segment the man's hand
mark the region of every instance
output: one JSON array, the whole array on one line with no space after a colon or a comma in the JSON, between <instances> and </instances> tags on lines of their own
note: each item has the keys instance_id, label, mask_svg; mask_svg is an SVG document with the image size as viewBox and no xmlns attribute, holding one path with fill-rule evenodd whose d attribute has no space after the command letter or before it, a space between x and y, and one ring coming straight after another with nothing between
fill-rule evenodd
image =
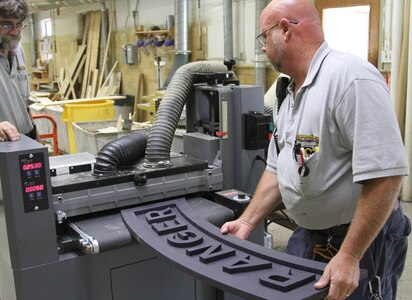
<instances>
[{"instance_id":1,"label":"man's hand","mask_svg":"<svg viewBox=\"0 0 412 300\"><path fill-rule=\"evenodd\" d=\"M267 170L265 170L262 175L251 201L238 219L234 221L227 222L221 226L221 234L232 234L242 239L247 239L258 224L263 221L266 216L281 202L281 198L278 183L277 175Z\"/></svg>"},{"instance_id":2,"label":"man's hand","mask_svg":"<svg viewBox=\"0 0 412 300\"><path fill-rule=\"evenodd\" d=\"M313 286L317 289L322 289L329 285L329 293L326 299L331 300L341 300L345 299L351 295L356 288L357 288L360 276L359 261L354 257L350 255L343 253L338 252L336 256L332 258L326 267L322 276L318 282Z\"/></svg>"},{"instance_id":3,"label":"man's hand","mask_svg":"<svg viewBox=\"0 0 412 300\"><path fill-rule=\"evenodd\" d=\"M362 193L355 214L345 238L337 255L328 264L320 280L315 284L315 288L323 288L330 284L328 300L343 299L347 298L357 288L360 275L359 262L388 219L396 206L402 183L403 176L393 176L367 180L363 182Z\"/></svg>"},{"instance_id":4,"label":"man's hand","mask_svg":"<svg viewBox=\"0 0 412 300\"><path fill-rule=\"evenodd\" d=\"M234 235L242 239L247 239L253 230L254 228L251 224L240 218L234 221L224 223L221 228L221 233L223 234L227 234L229 233Z\"/></svg>"},{"instance_id":5,"label":"man's hand","mask_svg":"<svg viewBox=\"0 0 412 300\"><path fill-rule=\"evenodd\" d=\"M16 141L20 139L20 134L17 130L17 128L10 123L6 121L2 122L0 122L0 142L7 141L7 140L12 141Z\"/></svg>"}]
</instances>

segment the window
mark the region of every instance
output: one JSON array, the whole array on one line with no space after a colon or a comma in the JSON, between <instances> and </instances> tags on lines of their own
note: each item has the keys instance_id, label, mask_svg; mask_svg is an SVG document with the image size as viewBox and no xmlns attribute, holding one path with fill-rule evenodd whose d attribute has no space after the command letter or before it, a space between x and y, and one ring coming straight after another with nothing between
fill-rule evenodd
<instances>
[{"instance_id":1,"label":"window","mask_svg":"<svg viewBox=\"0 0 412 300\"><path fill-rule=\"evenodd\" d=\"M50 60L52 57L52 43L51 39L52 35L52 25L50 17L49 19L45 19L40 21L40 31L41 39L39 42L40 53L42 60L46 62Z\"/></svg>"},{"instance_id":2,"label":"window","mask_svg":"<svg viewBox=\"0 0 412 300\"><path fill-rule=\"evenodd\" d=\"M325 38L331 48L358 56L368 61L369 37L369 19L370 7L366 5L367 6L357 6L338 8L328 8L323 10L323 25L325 34ZM345 26L340 25L345 23Z\"/></svg>"},{"instance_id":3,"label":"window","mask_svg":"<svg viewBox=\"0 0 412 300\"><path fill-rule=\"evenodd\" d=\"M378 52L379 30L379 18L380 0L316 0L315 4L320 14L325 32L325 37L331 47L344 52L348 52L365 58L374 65L378 67ZM347 40L343 41L339 41L332 38L332 36L341 38L344 31ZM366 49L360 47L366 47Z\"/></svg>"},{"instance_id":4,"label":"window","mask_svg":"<svg viewBox=\"0 0 412 300\"><path fill-rule=\"evenodd\" d=\"M45 19L40 21L40 27L41 33L40 31L41 37L42 38L47 37L51 37L52 35L52 25L50 17L49 19Z\"/></svg>"}]
</instances>

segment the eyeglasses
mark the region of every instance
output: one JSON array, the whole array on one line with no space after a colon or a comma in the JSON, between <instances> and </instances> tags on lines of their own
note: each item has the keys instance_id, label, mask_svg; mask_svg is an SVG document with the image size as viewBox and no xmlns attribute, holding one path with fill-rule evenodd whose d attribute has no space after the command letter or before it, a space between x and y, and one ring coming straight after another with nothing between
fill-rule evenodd
<instances>
[{"instance_id":1,"label":"eyeglasses","mask_svg":"<svg viewBox=\"0 0 412 300\"><path fill-rule=\"evenodd\" d=\"M11 23L0 23L0 28L5 31L10 31L14 29L16 29L20 31L27 27L27 22L23 21L25 22L20 22L15 24Z\"/></svg>"},{"instance_id":2,"label":"eyeglasses","mask_svg":"<svg viewBox=\"0 0 412 300\"><path fill-rule=\"evenodd\" d=\"M279 22L269 28L265 30L256 37L256 39L262 47L265 46L266 46L266 33L273 29L279 25ZM297 25L299 22L295 20L288 20L289 23Z\"/></svg>"}]
</instances>

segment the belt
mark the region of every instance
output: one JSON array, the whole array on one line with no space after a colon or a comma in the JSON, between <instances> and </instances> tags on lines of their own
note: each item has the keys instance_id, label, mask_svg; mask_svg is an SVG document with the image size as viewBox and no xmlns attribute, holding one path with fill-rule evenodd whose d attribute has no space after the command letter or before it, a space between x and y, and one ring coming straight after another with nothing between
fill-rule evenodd
<instances>
[{"instance_id":1,"label":"belt","mask_svg":"<svg viewBox=\"0 0 412 300\"><path fill-rule=\"evenodd\" d=\"M310 232L315 233L328 237L332 236L333 237L345 237L350 225L350 223L346 223L348 224L344 224L332 227L327 229L319 230L309 230ZM399 200L395 203L392 214L399 208Z\"/></svg>"},{"instance_id":2,"label":"belt","mask_svg":"<svg viewBox=\"0 0 412 300\"><path fill-rule=\"evenodd\" d=\"M346 224L344 224L321 230L310 230L311 232L328 237L332 236L333 237L344 237L346 234L350 225L350 223Z\"/></svg>"}]
</instances>

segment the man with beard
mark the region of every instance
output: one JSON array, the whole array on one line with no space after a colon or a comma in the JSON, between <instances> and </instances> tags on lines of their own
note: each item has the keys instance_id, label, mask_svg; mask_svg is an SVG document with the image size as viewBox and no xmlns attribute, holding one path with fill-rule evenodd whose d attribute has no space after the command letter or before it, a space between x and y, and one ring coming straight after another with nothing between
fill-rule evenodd
<instances>
[{"instance_id":1,"label":"man with beard","mask_svg":"<svg viewBox=\"0 0 412 300\"><path fill-rule=\"evenodd\" d=\"M24 134L34 139L38 138L27 106L27 101L29 98L29 91L28 72L25 65L24 51L20 44L21 32L27 25L25 21L29 10L26 0L0 0L0 141L16 141L20 139L20 134Z\"/></svg>"},{"instance_id":2,"label":"man with beard","mask_svg":"<svg viewBox=\"0 0 412 300\"><path fill-rule=\"evenodd\" d=\"M276 129L269 147L267 165L249 205L237 220L225 223L220 230L224 234L230 233L246 240L254 228L274 209L282 202L298 225L287 244L287 252L293 255L328 262L321 279L315 284L315 288L329 287L327 299L396 299L397 284L404 267L407 249L407 237L411 231L410 221L403 213L398 200L403 178L409 171L406 155L396 118L386 83L379 71L365 60L330 49L325 40L319 15L315 7L307 0L274 0L265 8L260 17L260 33L257 38L268 59L276 70L290 76L283 102L273 110ZM360 282L360 268L368 270L368 277Z\"/></svg>"}]
</instances>

